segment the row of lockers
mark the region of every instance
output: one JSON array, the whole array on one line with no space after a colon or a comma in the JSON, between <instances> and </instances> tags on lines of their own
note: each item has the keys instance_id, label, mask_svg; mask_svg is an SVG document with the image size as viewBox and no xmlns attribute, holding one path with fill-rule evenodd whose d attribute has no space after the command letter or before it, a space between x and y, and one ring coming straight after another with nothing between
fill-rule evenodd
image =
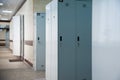
<instances>
[{"instance_id":1,"label":"row of lockers","mask_svg":"<svg viewBox=\"0 0 120 80\"><path fill-rule=\"evenodd\" d=\"M120 14L119 5L120 1L116 0L108 0L110 1L103 0L97 1L99 0L92 0L94 1L88 0L53 0L53 1L49 3L46 7L46 17L45 19L45 15L41 13L37 15L38 22L35 24L39 27L43 27L39 29L36 29L39 33L37 37L35 38L38 46L36 46L38 50L38 54L35 59L38 61L35 64L36 71L37 70L45 70L46 72L46 80L118 80L120 74L119 69L120 63L118 63L120 54L119 55L120 49L120 36L119 38L120 30L120 23L119 25L120 18ZM46 24L42 24L46 21Z\"/></svg>"},{"instance_id":2,"label":"row of lockers","mask_svg":"<svg viewBox=\"0 0 120 80\"><path fill-rule=\"evenodd\" d=\"M46 80L91 80L92 76L91 65L91 26L92 18L91 20L92 14L92 3L91 1L71 0L66 0L62 1L58 0L53 0L53 1L49 3L46 7Z\"/></svg>"}]
</instances>

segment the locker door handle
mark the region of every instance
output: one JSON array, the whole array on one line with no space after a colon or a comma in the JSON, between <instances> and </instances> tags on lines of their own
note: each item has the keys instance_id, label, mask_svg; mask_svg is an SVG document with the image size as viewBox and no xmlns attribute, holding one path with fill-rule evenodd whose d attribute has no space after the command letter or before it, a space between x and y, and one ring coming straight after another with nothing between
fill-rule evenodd
<instances>
[{"instance_id":1,"label":"locker door handle","mask_svg":"<svg viewBox=\"0 0 120 80\"><path fill-rule=\"evenodd\" d=\"M80 37L78 35L77 40L77 46L79 47L80 46L80 42L78 41L80 41Z\"/></svg>"},{"instance_id":2,"label":"locker door handle","mask_svg":"<svg viewBox=\"0 0 120 80\"><path fill-rule=\"evenodd\" d=\"M80 41L80 37L78 35L77 40L78 41Z\"/></svg>"},{"instance_id":3,"label":"locker door handle","mask_svg":"<svg viewBox=\"0 0 120 80\"><path fill-rule=\"evenodd\" d=\"M62 36L60 36L60 41L62 41Z\"/></svg>"},{"instance_id":4,"label":"locker door handle","mask_svg":"<svg viewBox=\"0 0 120 80\"><path fill-rule=\"evenodd\" d=\"M60 36L60 43L59 44L61 48L62 46L62 36Z\"/></svg>"},{"instance_id":5,"label":"locker door handle","mask_svg":"<svg viewBox=\"0 0 120 80\"><path fill-rule=\"evenodd\" d=\"M39 41L39 36L38 39Z\"/></svg>"}]
</instances>

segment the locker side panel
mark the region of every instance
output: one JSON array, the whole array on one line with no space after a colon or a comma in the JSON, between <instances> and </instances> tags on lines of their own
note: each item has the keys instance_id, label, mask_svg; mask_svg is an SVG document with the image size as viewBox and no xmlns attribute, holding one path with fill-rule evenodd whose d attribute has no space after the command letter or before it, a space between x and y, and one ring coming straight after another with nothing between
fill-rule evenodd
<instances>
[{"instance_id":1,"label":"locker side panel","mask_svg":"<svg viewBox=\"0 0 120 80\"><path fill-rule=\"evenodd\" d=\"M46 41L46 51L45 49L46 53L45 51L46 55L46 80L52 80L51 77L51 71L52 73L51 68L51 57L52 49L51 51L52 47L51 45L52 39L52 26L51 21L52 23L51 18L51 3L49 3L46 7L46 39L45 37Z\"/></svg>"},{"instance_id":2,"label":"locker side panel","mask_svg":"<svg viewBox=\"0 0 120 80\"><path fill-rule=\"evenodd\" d=\"M92 73L91 68L92 70L91 55L92 55L91 52L91 42L92 44L91 39L92 39L91 36L92 38L91 34L92 26L91 28L92 24L92 2L90 1L76 1L75 5L76 3L75 11L76 9L75 13L76 11L76 52L77 50L76 55L76 73L77 71L76 76L77 74L76 78L78 78L75 80L92 80Z\"/></svg>"},{"instance_id":3,"label":"locker side panel","mask_svg":"<svg viewBox=\"0 0 120 80\"><path fill-rule=\"evenodd\" d=\"M74 5L75 7L74 2L74 0L63 0L63 2L59 2L58 11L58 24L59 30L58 28L59 32L58 31L59 38L58 36L59 40L59 46L58 57L59 55L58 60L59 60L58 63L59 63L58 66L59 64L58 68L59 72L58 70L58 80L75 80L75 18L74 14L75 16Z\"/></svg>"},{"instance_id":4,"label":"locker side panel","mask_svg":"<svg viewBox=\"0 0 120 80\"><path fill-rule=\"evenodd\" d=\"M52 16L51 14L52 22L52 47L51 60L51 80L58 80L58 14L57 16L58 12L58 7L57 3L58 5L57 0L53 0L51 5L52 9L51 12L52 10Z\"/></svg>"}]
</instances>

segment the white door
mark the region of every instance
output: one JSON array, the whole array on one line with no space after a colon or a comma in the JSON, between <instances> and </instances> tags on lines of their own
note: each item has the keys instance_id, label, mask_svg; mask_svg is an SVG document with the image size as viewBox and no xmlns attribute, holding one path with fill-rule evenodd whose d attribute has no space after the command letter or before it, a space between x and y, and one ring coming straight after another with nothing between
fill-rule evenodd
<instances>
[{"instance_id":1,"label":"white door","mask_svg":"<svg viewBox=\"0 0 120 80\"><path fill-rule=\"evenodd\" d=\"M13 19L13 55L20 56L20 16L14 16Z\"/></svg>"}]
</instances>

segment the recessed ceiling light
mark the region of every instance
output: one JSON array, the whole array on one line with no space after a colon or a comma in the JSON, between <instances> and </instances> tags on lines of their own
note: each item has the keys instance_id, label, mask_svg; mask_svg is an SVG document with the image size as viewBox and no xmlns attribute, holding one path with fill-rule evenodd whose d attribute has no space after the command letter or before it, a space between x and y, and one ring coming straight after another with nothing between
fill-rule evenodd
<instances>
[{"instance_id":1,"label":"recessed ceiling light","mask_svg":"<svg viewBox=\"0 0 120 80\"><path fill-rule=\"evenodd\" d=\"M12 11L8 10L4 10L1 12L8 13L12 13Z\"/></svg>"},{"instance_id":2,"label":"recessed ceiling light","mask_svg":"<svg viewBox=\"0 0 120 80\"><path fill-rule=\"evenodd\" d=\"M0 6L3 6L3 3L0 3Z\"/></svg>"}]
</instances>

